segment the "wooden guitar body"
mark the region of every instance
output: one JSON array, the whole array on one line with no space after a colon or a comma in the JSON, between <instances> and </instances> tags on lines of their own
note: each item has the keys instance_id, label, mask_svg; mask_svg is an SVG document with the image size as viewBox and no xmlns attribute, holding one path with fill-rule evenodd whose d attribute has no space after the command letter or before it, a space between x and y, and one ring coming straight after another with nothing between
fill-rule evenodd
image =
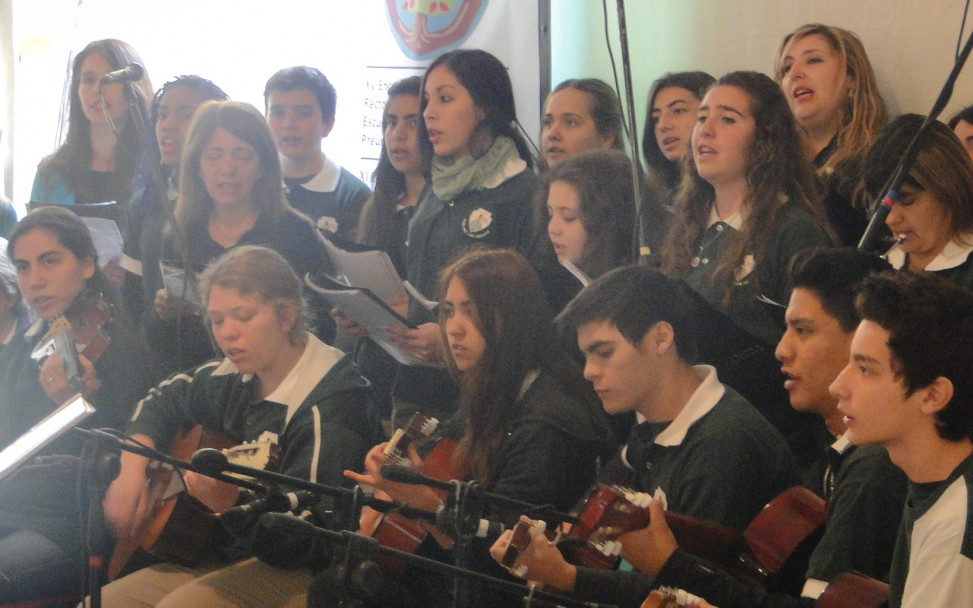
<instances>
[{"instance_id":1,"label":"wooden guitar body","mask_svg":"<svg viewBox=\"0 0 973 608\"><path fill-rule=\"evenodd\" d=\"M842 574L829 585L815 603L815 608L878 608L884 605L888 599L889 593L889 586L885 583L856 572L847 572Z\"/></svg>"},{"instance_id":2,"label":"wooden guitar body","mask_svg":"<svg viewBox=\"0 0 973 608\"><path fill-rule=\"evenodd\" d=\"M204 504L184 491L184 485L173 468L154 462L147 468L149 504L153 505L145 522L130 538L118 538L108 569L109 579L115 579L138 550L143 550L161 559L186 566L196 565L200 560L218 516ZM197 449L210 448L223 450L229 461L259 468L273 467L275 457L272 447L266 443L240 444L219 434L208 432L198 425L186 431L176 433L169 448L169 456L188 463Z\"/></svg>"}]
</instances>

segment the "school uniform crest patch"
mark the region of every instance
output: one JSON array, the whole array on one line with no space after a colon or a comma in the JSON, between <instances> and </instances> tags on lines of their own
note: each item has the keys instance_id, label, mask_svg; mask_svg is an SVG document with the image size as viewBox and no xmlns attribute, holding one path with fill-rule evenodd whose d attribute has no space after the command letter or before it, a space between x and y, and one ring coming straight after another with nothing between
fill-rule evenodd
<instances>
[{"instance_id":1,"label":"school uniform crest patch","mask_svg":"<svg viewBox=\"0 0 973 608\"><path fill-rule=\"evenodd\" d=\"M482 238L489 234L489 229L492 223L492 213L482 208L477 208L464 220L462 228L466 235L472 238Z\"/></svg>"},{"instance_id":2,"label":"school uniform crest patch","mask_svg":"<svg viewBox=\"0 0 973 608\"><path fill-rule=\"evenodd\" d=\"M328 216L322 216L318 218L316 223L317 227L323 230L329 231L333 233L337 233L339 228L336 218Z\"/></svg>"}]
</instances>

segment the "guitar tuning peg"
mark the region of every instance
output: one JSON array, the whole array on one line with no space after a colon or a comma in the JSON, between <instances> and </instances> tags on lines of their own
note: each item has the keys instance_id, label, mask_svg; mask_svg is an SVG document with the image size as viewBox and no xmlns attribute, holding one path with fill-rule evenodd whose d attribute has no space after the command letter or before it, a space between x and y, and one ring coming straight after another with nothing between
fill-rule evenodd
<instances>
[{"instance_id":1,"label":"guitar tuning peg","mask_svg":"<svg viewBox=\"0 0 973 608\"><path fill-rule=\"evenodd\" d=\"M600 542L596 548L604 555L607 557L612 557L620 555L622 546L618 541L612 540Z\"/></svg>"}]
</instances>

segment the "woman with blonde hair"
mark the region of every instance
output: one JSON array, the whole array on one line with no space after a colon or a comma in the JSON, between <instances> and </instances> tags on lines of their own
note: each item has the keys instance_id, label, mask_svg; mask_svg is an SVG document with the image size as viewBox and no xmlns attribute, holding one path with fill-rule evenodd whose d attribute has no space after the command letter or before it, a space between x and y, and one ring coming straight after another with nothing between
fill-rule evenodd
<instances>
[{"instance_id":1,"label":"woman with blonde hair","mask_svg":"<svg viewBox=\"0 0 973 608\"><path fill-rule=\"evenodd\" d=\"M827 187L825 202L828 219L843 245L857 245L867 223L866 206L870 203L864 195L860 178L866 152L880 129L888 120L888 114L871 65L860 39L852 32L838 27L819 24L805 24L786 36L776 54L774 74L802 131L807 153Z\"/></svg>"}]
</instances>

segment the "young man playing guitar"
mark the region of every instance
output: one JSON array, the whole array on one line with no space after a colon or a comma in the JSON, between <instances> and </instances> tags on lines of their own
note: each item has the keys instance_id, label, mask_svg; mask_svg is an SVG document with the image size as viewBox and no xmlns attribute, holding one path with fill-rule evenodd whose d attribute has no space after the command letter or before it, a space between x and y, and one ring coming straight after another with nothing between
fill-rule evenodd
<instances>
[{"instance_id":1,"label":"young man playing guitar","mask_svg":"<svg viewBox=\"0 0 973 608\"><path fill-rule=\"evenodd\" d=\"M603 480L616 482L627 476L634 479L633 489L663 497L672 511L742 531L768 501L798 482L796 467L784 439L743 397L719 382L714 367L691 365L695 354L693 312L678 284L655 271L628 266L602 276L574 298L557 319L561 328L577 334L577 343L586 358L585 377L592 382L608 414L636 411L640 420L625 447L603 473ZM597 601L638 606L652 588L651 579L639 573L572 567L549 543L532 543L518 562L527 565L526 578L537 580ZM511 535L505 532L491 551L496 559L503 555Z\"/></svg>"},{"instance_id":2,"label":"young man playing guitar","mask_svg":"<svg viewBox=\"0 0 973 608\"><path fill-rule=\"evenodd\" d=\"M892 460L908 476L908 493L892 561L888 605L892 608L940 608L967 603L973 595L973 530L969 525L973 491L973 334L973 295L932 275L882 274L864 280L855 305L862 319L850 344L850 360L831 385L830 392L836 398L847 429L845 436L853 445L881 444ZM625 556L660 585L674 585L704 597L722 607L793 607L813 605L813 601L763 593L757 589L741 596L741 585L682 554L666 524L660 505L650 505L652 524L623 538Z\"/></svg>"}]
</instances>

